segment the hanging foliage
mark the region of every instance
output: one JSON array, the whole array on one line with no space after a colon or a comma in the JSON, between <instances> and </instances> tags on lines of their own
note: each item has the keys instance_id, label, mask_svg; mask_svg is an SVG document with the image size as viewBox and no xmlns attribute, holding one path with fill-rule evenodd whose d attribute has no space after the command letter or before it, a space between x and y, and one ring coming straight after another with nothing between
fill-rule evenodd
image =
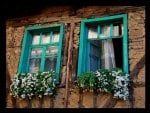
<instances>
[{"instance_id":1,"label":"hanging foliage","mask_svg":"<svg viewBox=\"0 0 150 113\"><path fill-rule=\"evenodd\" d=\"M29 73L17 73L14 77L12 81L12 84L10 86L10 95L11 95L16 98L23 98L21 99L25 98L32 99L33 96L37 96L41 98L44 95L50 95L50 96L55 94L56 92L56 88L54 76L55 76L55 72L53 71L48 71L50 72L45 72L31 73L33 74Z\"/></svg>"},{"instance_id":2,"label":"hanging foliage","mask_svg":"<svg viewBox=\"0 0 150 113\"><path fill-rule=\"evenodd\" d=\"M77 80L77 86L81 91L81 89L84 90L88 91L91 90L96 90L98 92L104 92L113 94L114 98L120 98L124 100L128 99L129 95L129 91L130 81L131 83L129 76L130 75L125 73L119 68L114 68L110 70L106 69L100 69L94 72L90 72L82 73Z\"/></svg>"}]
</instances>

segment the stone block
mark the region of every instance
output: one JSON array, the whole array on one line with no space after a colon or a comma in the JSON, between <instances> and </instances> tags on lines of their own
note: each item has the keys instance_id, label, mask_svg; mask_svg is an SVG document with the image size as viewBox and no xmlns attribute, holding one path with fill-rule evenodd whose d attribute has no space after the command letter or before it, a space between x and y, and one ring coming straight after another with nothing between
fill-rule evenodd
<instances>
[{"instance_id":1,"label":"stone block","mask_svg":"<svg viewBox=\"0 0 150 113\"><path fill-rule=\"evenodd\" d=\"M7 48L6 51L6 62L8 67L8 71L10 75L11 80L12 79L16 73L18 69L19 62L20 58L20 48L18 47L14 48Z\"/></svg>"},{"instance_id":2,"label":"stone block","mask_svg":"<svg viewBox=\"0 0 150 113\"><path fill-rule=\"evenodd\" d=\"M27 99L16 99L16 107L19 108L29 108L29 100Z\"/></svg>"},{"instance_id":3,"label":"stone block","mask_svg":"<svg viewBox=\"0 0 150 113\"><path fill-rule=\"evenodd\" d=\"M115 106L113 107L116 108L129 108L128 102L123 100L118 100Z\"/></svg>"},{"instance_id":4,"label":"stone block","mask_svg":"<svg viewBox=\"0 0 150 113\"><path fill-rule=\"evenodd\" d=\"M79 107L78 102L79 104L79 93L78 89L72 89L71 88L69 97L68 102L68 108L78 108Z\"/></svg>"},{"instance_id":5,"label":"stone block","mask_svg":"<svg viewBox=\"0 0 150 113\"><path fill-rule=\"evenodd\" d=\"M107 107L105 106L111 102L112 101L110 101L112 97L112 95L107 93L100 93L97 97L97 106L98 108L102 108Z\"/></svg>"},{"instance_id":6,"label":"stone block","mask_svg":"<svg viewBox=\"0 0 150 113\"><path fill-rule=\"evenodd\" d=\"M14 40L13 42L14 38L13 40L14 37L14 33L13 35L14 31L14 28L12 27L8 27L6 30L6 47L14 47Z\"/></svg>"},{"instance_id":7,"label":"stone block","mask_svg":"<svg viewBox=\"0 0 150 113\"><path fill-rule=\"evenodd\" d=\"M84 108L93 108L93 92L84 92L83 95L83 104Z\"/></svg>"},{"instance_id":8,"label":"stone block","mask_svg":"<svg viewBox=\"0 0 150 113\"><path fill-rule=\"evenodd\" d=\"M6 108L13 108L13 107L12 98L11 100L12 96L8 93L6 96Z\"/></svg>"},{"instance_id":9,"label":"stone block","mask_svg":"<svg viewBox=\"0 0 150 113\"><path fill-rule=\"evenodd\" d=\"M32 99L31 104L32 102L32 108L39 108L40 106L40 98L36 96Z\"/></svg>"},{"instance_id":10,"label":"stone block","mask_svg":"<svg viewBox=\"0 0 150 113\"><path fill-rule=\"evenodd\" d=\"M65 92L65 88L60 88L57 90L57 94L55 98L54 99L54 108L64 108Z\"/></svg>"},{"instance_id":11,"label":"stone block","mask_svg":"<svg viewBox=\"0 0 150 113\"><path fill-rule=\"evenodd\" d=\"M14 45L17 46L22 46L24 33L25 27L24 26L22 27L17 27L14 32Z\"/></svg>"},{"instance_id":12,"label":"stone block","mask_svg":"<svg viewBox=\"0 0 150 113\"><path fill-rule=\"evenodd\" d=\"M50 108L51 104L50 106L51 102L50 96L45 96L44 95L43 100L42 108Z\"/></svg>"},{"instance_id":13,"label":"stone block","mask_svg":"<svg viewBox=\"0 0 150 113\"><path fill-rule=\"evenodd\" d=\"M136 81L138 84L142 84L145 83L145 66L141 69L140 70L138 76L136 80Z\"/></svg>"},{"instance_id":14,"label":"stone block","mask_svg":"<svg viewBox=\"0 0 150 113\"><path fill-rule=\"evenodd\" d=\"M135 98L134 104L134 108L145 108L145 87L136 87L138 88L134 88L134 100Z\"/></svg>"}]
</instances>

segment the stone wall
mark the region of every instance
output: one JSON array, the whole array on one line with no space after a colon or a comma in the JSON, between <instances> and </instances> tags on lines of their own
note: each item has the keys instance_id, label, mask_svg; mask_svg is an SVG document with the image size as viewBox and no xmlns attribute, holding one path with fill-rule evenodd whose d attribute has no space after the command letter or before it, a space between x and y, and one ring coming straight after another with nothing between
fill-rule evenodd
<instances>
[{"instance_id":1,"label":"stone wall","mask_svg":"<svg viewBox=\"0 0 150 113\"><path fill-rule=\"evenodd\" d=\"M93 6L75 7L65 6L61 7L57 6L58 7L48 7L43 9L31 16L22 17L18 18L7 19L6 28L6 55L7 67L10 78L12 79L18 68L21 51L24 32L25 28L29 26L38 25L46 25L58 23L65 23L65 30L63 44L61 74L61 84L62 88L59 88L57 96L54 98L44 97L44 99L40 100L37 98L33 99L30 103L28 100L15 100L17 104L14 106L21 108L34 107L32 108L44 107L51 108L49 107L58 108L63 108L67 107L72 108L82 108L80 107L90 108L94 107L101 108L126 108L130 107L139 108L145 108L145 7L119 6ZM78 57L78 51L80 31L80 23L82 19L87 18L91 18L112 15L119 14L123 13L128 13L128 35L129 41L128 39L129 45L129 68L130 74L133 80L133 83L131 92L133 96L129 102L118 100L113 99L111 95L107 94L100 94L96 95L92 93L85 93L81 94L74 88L73 83L76 77ZM7 93L7 107L13 107L13 103L11 97ZM68 81L69 85L68 87L68 91L66 91L65 86L66 76L70 76Z\"/></svg>"}]
</instances>

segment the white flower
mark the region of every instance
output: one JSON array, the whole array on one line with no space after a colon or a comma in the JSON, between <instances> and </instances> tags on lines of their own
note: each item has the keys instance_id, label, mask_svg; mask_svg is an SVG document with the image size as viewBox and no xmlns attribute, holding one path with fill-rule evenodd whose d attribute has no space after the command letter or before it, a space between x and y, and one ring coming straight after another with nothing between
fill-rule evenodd
<instances>
[{"instance_id":1,"label":"white flower","mask_svg":"<svg viewBox=\"0 0 150 113\"><path fill-rule=\"evenodd\" d=\"M44 95L48 95L47 91L45 94L44 92Z\"/></svg>"},{"instance_id":2,"label":"white flower","mask_svg":"<svg viewBox=\"0 0 150 113\"><path fill-rule=\"evenodd\" d=\"M43 96L41 95L37 96L41 98Z\"/></svg>"}]
</instances>

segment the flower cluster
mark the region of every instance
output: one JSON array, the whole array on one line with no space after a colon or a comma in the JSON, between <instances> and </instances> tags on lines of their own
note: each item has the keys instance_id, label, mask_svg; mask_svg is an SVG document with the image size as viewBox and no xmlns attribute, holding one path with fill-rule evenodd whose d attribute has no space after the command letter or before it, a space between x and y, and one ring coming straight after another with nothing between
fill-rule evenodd
<instances>
[{"instance_id":1,"label":"flower cluster","mask_svg":"<svg viewBox=\"0 0 150 113\"><path fill-rule=\"evenodd\" d=\"M105 69L100 69L96 71L96 85L99 92L112 92L113 89L112 88L113 82L112 84L112 79L111 72L109 70Z\"/></svg>"},{"instance_id":2,"label":"flower cluster","mask_svg":"<svg viewBox=\"0 0 150 113\"><path fill-rule=\"evenodd\" d=\"M113 94L114 98L120 98L124 100L128 99L129 95L129 87L130 83L129 74L124 73L120 68L114 68L110 70L106 69L100 69L94 72L90 72L82 73L80 77L77 80L77 86L79 89L86 90L96 90L98 92L104 92Z\"/></svg>"},{"instance_id":3,"label":"flower cluster","mask_svg":"<svg viewBox=\"0 0 150 113\"><path fill-rule=\"evenodd\" d=\"M32 99L33 96L37 96L42 97L44 95L51 95L55 94L56 87L55 83L55 79L54 78L55 72L53 71L49 72L45 72L31 73L33 74L29 73L17 73L12 80L12 84L10 86L10 92L11 92L10 94L17 98L27 98Z\"/></svg>"},{"instance_id":4,"label":"flower cluster","mask_svg":"<svg viewBox=\"0 0 150 113\"><path fill-rule=\"evenodd\" d=\"M98 91L112 93L115 99L116 98L120 98L124 100L126 100L129 96L129 87L130 83L129 74L124 73L120 68L114 68L110 70L106 69L101 69L97 71L96 70L97 85L97 89Z\"/></svg>"},{"instance_id":5,"label":"flower cluster","mask_svg":"<svg viewBox=\"0 0 150 113\"><path fill-rule=\"evenodd\" d=\"M125 101L129 96L129 91L130 81L131 83L129 76L129 74L123 73L121 69L116 69L118 68L115 69L111 71L112 73L113 79L114 77L113 82L113 90L114 92L113 93L115 98L123 98Z\"/></svg>"}]
</instances>

